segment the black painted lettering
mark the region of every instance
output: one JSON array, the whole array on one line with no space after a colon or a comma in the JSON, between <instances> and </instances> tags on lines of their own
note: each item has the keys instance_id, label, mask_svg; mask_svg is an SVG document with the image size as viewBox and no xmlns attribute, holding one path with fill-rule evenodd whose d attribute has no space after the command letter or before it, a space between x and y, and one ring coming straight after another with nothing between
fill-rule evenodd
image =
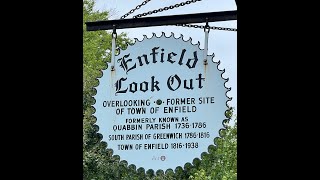
<instances>
[{"instance_id":1,"label":"black painted lettering","mask_svg":"<svg viewBox=\"0 0 320 180\"><path fill-rule=\"evenodd\" d=\"M117 60L120 61L118 60L122 61L120 63L120 67L123 68L126 73L126 74L131 70L135 68L136 68L136 62L132 67L128 68L128 66L127 62L131 62L132 60L133 59L128 59L126 60L124 59L130 56L130 53L126 55L125 54L123 58Z\"/></svg>"},{"instance_id":2,"label":"black painted lettering","mask_svg":"<svg viewBox=\"0 0 320 180\"><path fill-rule=\"evenodd\" d=\"M156 47L152 48L152 53L149 54L153 56L153 63L154 63L158 62L156 60L156 56L155 55L159 53L154 51L157 49L159 49L159 47Z\"/></svg>"},{"instance_id":3,"label":"black painted lettering","mask_svg":"<svg viewBox=\"0 0 320 180\"><path fill-rule=\"evenodd\" d=\"M169 89L173 91L177 90L180 86L181 84L181 80L177 74L173 75L175 76L170 76L167 81L167 85ZM175 89L172 87L175 82L177 82L177 87Z\"/></svg>"},{"instance_id":4,"label":"black painted lettering","mask_svg":"<svg viewBox=\"0 0 320 180\"><path fill-rule=\"evenodd\" d=\"M195 79L199 81L199 83L198 87L201 89L203 87L201 83L202 80L205 81L205 78L202 78L202 74L201 73L197 76L199 77Z\"/></svg>"},{"instance_id":5,"label":"black painted lettering","mask_svg":"<svg viewBox=\"0 0 320 180\"><path fill-rule=\"evenodd\" d=\"M155 78L153 75L151 78L151 90L152 92L156 90L154 89L156 88L158 92L160 89L158 86L159 82L154 80Z\"/></svg>"},{"instance_id":6,"label":"black painted lettering","mask_svg":"<svg viewBox=\"0 0 320 180\"><path fill-rule=\"evenodd\" d=\"M121 90L122 81L124 81L128 79L126 78L120 78L120 80L117 80L115 84L116 89L116 93L114 94L121 93L126 93L128 88L123 90Z\"/></svg>"},{"instance_id":7,"label":"black painted lettering","mask_svg":"<svg viewBox=\"0 0 320 180\"><path fill-rule=\"evenodd\" d=\"M129 85L129 91L133 93L135 93L137 90L137 83L133 82Z\"/></svg>"},{"instance_id":8,"label":"black painted lettering","mask_svg":"<svg viewBox=\"0 0 320 180\"><path fill-rule=\"evenodd\" d=\"M146 108L142 107L143 108L127 108L128 112L128 114L146 114Z\"/></svg>"},{"instance_id":9,"label":"black painted lettering","mask_svg":"<svg viewBox=\"0 0 320 180\"><path fill-rule=\"evenodd\" d=\"M148 82L145 81L141 83L140 86L140 91L145 92L148 90Z\"/></svg>"},{"instance_id":10,"label":"black painted lettering","mask_svg":"<svg viewBox=\"0 0 320 180\"><path fill-rule=\"evenodd\" d=\"M191 68L195 68L196 64L198 61L197 55L197 51L194 51L193 56L194 54L194 58L192 59L188 59L186 66L187 65L191 70ZM190 64L193 59L193 63L191 66Z\"/></svg>"},{"instance_id":11,"label":"black painted lettering","mask_svg":"<svg viewBox=\"0 0 320 180\"><path fill-rule=\"evenodd\" d=\"M194 79L190 79L189 82L190 80L189 86L188 88L187 81L187 80L184 80L184 88L187 89L192 90L193 88L193 82L192 84L193 80Z\"/></svg>"},{"instance_id":12,"label":"black painted lettering","mask_svg":"<svg viewBox=\"0 0 320 180\"><path fill-rule=\"evenodd\" d=\"M132 144L128 144L122 145L124 144L119 144L118 146L118 150L132 150L133 149L133 145Z\"/></svg>"},{"instance_id":13,"label":"black painted lettering","mask_svg":"<svg viewBox=\"0 0 320 180\"><path fill-rule=\"evenodd\" d=\"M178 63L179 65L183 65L182 60L183 62L183 58L186 51L186 49L183 49L181 53L180 59Z\"/></svg>"},{"instance_id":14,"label":"black painted lettering","mask_svg":"<svg viewBox=\"0 0 320 180\"><path fill-rule=\"evenodd\" d=\"M168 54L168 56L167 61L171 63L174 63L176 61L172 61L172 54L174 56L178 55L176 53L172 52Z\"/></svg>"},{"instance_id":15,"label":"black painted lettering","mask_svg":"<svg viewBox=\"0 0 320 180\"><path fill-rule=\"evenodd\" d=\"M145 54L143 54L144 59L146 64L147 64L148 66L149 62L147 58L147 55ZM139 56L137 57L139 61L139 65L142 66L143 66L143 62L142 61L141 56Z\"/></svg>"},{"instance_id":16,"label":"black painted lettering","mask_svg":"<svg viewBox=\"0 0 320 180\"><path fill-rule=\"evenodd\" d=\"M162 47L161 51L163 52L161 54L161 58L160 62L163 63L164 61L164 52L163 54L164 49Z\"/></svg>"}]
</instances>

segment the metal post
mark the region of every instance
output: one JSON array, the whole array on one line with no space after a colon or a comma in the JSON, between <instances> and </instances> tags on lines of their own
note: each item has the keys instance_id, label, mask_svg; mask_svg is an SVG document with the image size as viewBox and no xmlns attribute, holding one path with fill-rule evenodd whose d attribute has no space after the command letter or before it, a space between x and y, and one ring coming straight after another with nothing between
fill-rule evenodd
<instances>
[{"instance_id":1,"label":"metal post","mask_svg":"<svg viewBox=\"0 0 320 180\"><path fill-rule=\"evenodd\" d=\"M112 49L111 54L112 52L111 57L111 71L114 71L115 69L115 54L116 40L117 36L116 31L116 27L117 26L113 25L112 41Z\"/></svg>"},{"instance_id":2,"label":"metal post","mask_svg":"<svg viewBox=\"0 0 320 180\"><path fill-rule=\"evenodd\" d=\"M207 21L204 29L205 35L204 51L204 65L205 65L209 64L207 62L208 48L208 40L210 28L209 29L208 21Z\"/></svg>"}]
</instances>

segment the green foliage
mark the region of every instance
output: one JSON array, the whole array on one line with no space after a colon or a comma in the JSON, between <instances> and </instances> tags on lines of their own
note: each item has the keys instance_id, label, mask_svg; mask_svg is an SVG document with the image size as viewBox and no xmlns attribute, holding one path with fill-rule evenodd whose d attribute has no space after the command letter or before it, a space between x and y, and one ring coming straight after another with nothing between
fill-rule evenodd
<instances>
[{"instance_id":1,"label":"green foliage","mask_svg":"<svg viewBox=\"0 0 320 180\"><path fill-rule=\"evenodd\" d=\"M189 177L189 179L196 180L208 180L206 179L215 180L237 180L237 119L234 119L234 125L226 124L226 130L220 134L224 136L216 140L217 146L210 148L210 153L205 155L202 161L198 171L193 175Z\"/></svg>"},{"instance_id":2,"label":"green foliage","mask_svg":"<svg viewBox=\"0 0 320 180\"><path fill-rule=\"evenodd\" d=\"M88 109L94 102L92 97L95 92L92 88L98 85L96 78L102 76L100 70L107 68L107 62L110 62L111 58L111 41L112 37L110 32L104 31L86 31L85 22L88 22L108 19L108 12L93 11L94 4L94 0L84 0L83 13L83 86L84 93L83 100L83 110ZM117 46L123 49L126 48L126 43L130 44L133 42L126 36L125 32L120 34L118 34L116 42Z\"/></svg>"},{"instance_id":3,"label":"green foliage","mask_svg":"<svg viewBox=\"0 0 320 180\"><path fill-rule=\"evenodd\" d=\"M119 163L117 159L111 157L111 153L106 150L106 144L100 143L101 137L96 133L98 129L93 125L96 121L92 115L95 110L91 107L95 101L92 96L96 93L93 87L97 86L98 82L97 78L102 76L101 69L107 69L107 62L110 62L111 56L111 41L112 37L110 32L104 31L98 31L90 32L86 31L85 22L103 20L108 19L108 12L104 12L94 11L94 6L95 2L92 0L84 0L83 3L83 111L84 115L83 122L83 179L93 179L97 180L102 179L120 179L133 172L131 171L123 164ZM121 48L125 48L127 43L133 43L124 33L117 35L117 45Z\"/></svg>"},{"instance_id":4,"label":"green foliage","mask_svg":"<svg viewBox=\"0 0 320 180\"><path fill-rule=\"evenodd\" d=\"M192 175L188 178L190 179L197 180L211 180L211 176L207 176L205 170L201 169L200 170L194 173L194 175Z\"/></svg>"}]
</instances>

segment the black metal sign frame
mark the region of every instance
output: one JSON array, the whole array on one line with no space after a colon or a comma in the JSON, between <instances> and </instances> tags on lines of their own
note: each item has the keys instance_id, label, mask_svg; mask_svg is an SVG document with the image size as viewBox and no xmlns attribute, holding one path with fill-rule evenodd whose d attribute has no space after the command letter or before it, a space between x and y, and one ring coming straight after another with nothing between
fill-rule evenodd
<instances>
[{"instance_id":1,"label":"black metal sign frame","mask_svg":"<svg viewBox=\"0 0 320 180\"><path fill-rule=\"evenodd\" d=\"M170 25L185 24L194 23L211 22L224 21L233 20L237 20L237 9L232 11L226 11L214 12L204 13L188 14L176 15L164 16L148 17L138 18L124 19L110 20L90 22L86 22L87 31L110 30L115 28L118 29L134 28L145 27L157 26Z\"/></svg>"}]
</instances>

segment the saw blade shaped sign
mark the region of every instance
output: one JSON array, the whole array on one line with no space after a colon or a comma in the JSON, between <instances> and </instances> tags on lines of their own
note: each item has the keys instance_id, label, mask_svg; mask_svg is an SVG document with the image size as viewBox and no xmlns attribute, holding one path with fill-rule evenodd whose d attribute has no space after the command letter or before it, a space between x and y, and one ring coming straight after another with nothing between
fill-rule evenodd
<instances>
[{"instance_id":1,"label":"saw blade shaped sign","mask_svg":"<svg viewBox=\"0 0 320 180\"><path fill-rule=\"evenodd\" d=\"M118 155L120 159L139 168L158 170L174 169L179 166L183 168L186 163L192 163L195 158L201 159L201 154L208 151L208 147L214 143L214 138L219 137L219 130L224 128L223 123L226 118L225 113L228 108L227 101L231 100L226 93L231 89L224 86L228 80L222 77L224 70L218 70L219 62L213 62L214 55L207 55L208 64L204 65L204 50L200 49L199 44L192 44L190 39L184 42L183 37L175 38L173 34L167 38L164 33L159 38L155 34L150 38L145 37L142 41L137 41L132 45L128 45L127 49L121 50L115 59L115 71L110 68L103 70L103 74L96 89L97 93L94 97L96 101L94 105L95 111L94 115L97 119L96 123L99 127L98 133L103 135L102 141L107 142L107 148L112 149L114 155Z\"/></svg>"}]
</instances>

